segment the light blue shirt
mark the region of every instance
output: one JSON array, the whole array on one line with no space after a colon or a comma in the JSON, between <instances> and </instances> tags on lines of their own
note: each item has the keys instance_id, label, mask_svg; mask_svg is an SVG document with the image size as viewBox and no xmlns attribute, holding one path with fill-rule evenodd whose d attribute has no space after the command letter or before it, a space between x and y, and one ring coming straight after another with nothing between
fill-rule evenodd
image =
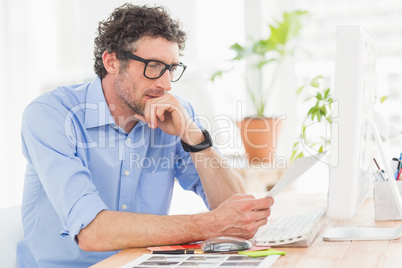
<instances>
[{"instance_id":1,"label":"light blue shirt","mask_svg":"<svg viewBox=\"0 0 402 268\"><path fill-rule=\"evenodd\" d=\"M22 131L23 153L27 160L22 209L22 217L25 236L18 246L18 257L19 267L87 267L112 255L117 252L84 252L77 245L75 236L94 219L101 210L123 211L164 215L169 212L175 177L184 189L193 191L202 197L208 207L206 198L197 172L189 154L183 150L179 138L165 133L158 129L151 129L143 122L138 122L129 134L115 124L102 91L101 81L99 77L91 83L58 88L37 98L26 109L23 116ZM194 121L201 127L192 107L187 101L178 98Z\"/></svg>"}]
</instances>

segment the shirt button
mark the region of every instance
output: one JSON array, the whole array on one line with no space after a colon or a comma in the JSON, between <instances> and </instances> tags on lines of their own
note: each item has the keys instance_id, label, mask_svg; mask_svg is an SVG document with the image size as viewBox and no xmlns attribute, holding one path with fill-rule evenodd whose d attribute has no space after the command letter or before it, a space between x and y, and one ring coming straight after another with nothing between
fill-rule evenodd
<instances>
[{"instance_id":1,"label":"shirt button","mask_svg":"<svg viewBox=\"0 0 402 268\"><path fill-rule=\"evenodd\" d=\"M131 173L129 171L125 171L124 175L125 174L127 176Z\"/></svg>"},{"instance_id":2,"label":"shirt button","mask_svg":"<svg viewBox=\"0 0 402 268\"><path fill-rule=\"evenodd\" d=\"M125 209L123 210L127 209L127 205L123 204L122 207L122 209Z\"/></svg>"},{"instance_id":3,"label":"shirt button","mask_svg":"<svg viewBox=\"0 0 402 268\"><path fill-rule=\"evenodd\" d=\"M126 141L128 142L126 143L131 143L131 139L129 138L128 137Z\"/></svg>"},{"instance_id":4,"label":"shirt button","mask_svg":"<svg viewBox=\"0 0 402 268\"><path fill-rule=\"evenodd\" d=\"M116 125L113 126L114 129L118 129L118 126Z\"/></svg>"}]
</instances>

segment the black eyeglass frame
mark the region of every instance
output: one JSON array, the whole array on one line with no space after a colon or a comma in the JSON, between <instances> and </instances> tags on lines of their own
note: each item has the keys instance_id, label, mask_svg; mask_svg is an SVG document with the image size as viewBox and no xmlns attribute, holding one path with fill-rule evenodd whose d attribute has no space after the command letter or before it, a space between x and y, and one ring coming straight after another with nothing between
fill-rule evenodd
<instances>
[{"instance_id":1,"label":"black eyeglass frame","mask_svg":"<svg viewBox=\"0 0 402 268\"><path fill-rule=\"evenodd\" d=\"M145 64L143 74L146 78L151 79L156 79L160 78L168 69L169 71L174 67L179 66L183 67L183 71L182 72L178 78L174 80L171 80L171 82L177 82L182 76L187 67L188 66L184 65L181 61L179 64L174 64L170 65L160 61L156 60L148 60L140 57L136 55L126 51L122 51L124 56L129 59L137 61L142 62ZM146 73L146 69L149 62L157 62L163 64L165 67L157 77L152 78L147 76Z\"/></svg>"}]
</instances>

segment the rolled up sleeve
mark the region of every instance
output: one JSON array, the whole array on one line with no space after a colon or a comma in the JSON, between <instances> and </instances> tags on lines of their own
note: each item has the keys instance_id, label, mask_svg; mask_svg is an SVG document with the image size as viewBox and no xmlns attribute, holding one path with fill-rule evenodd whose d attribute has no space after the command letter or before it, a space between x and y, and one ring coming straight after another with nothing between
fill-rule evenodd
<instances>
[{"instance_id":1,"label":"rolled up sleeve","mask_svg":"<svg viewBox=\"0 0 402 268\"><path fill-rule=\"evenodd\" d=\"M64 236L68 235L75 241L76 235L92 221L100 211L108 209L97 194L89 194L80 198L74 206L67 219L66 229L61 232L61 235Z\"/></svg>"},{"instance_id":2,"label":"rolled up sleeve","mask_svg":"<svg viewBox=\"0 0 402 268\"><path fill-rule=\"evenodd\" d=\"M78 157L76 147L72 141L73 130L67 134L65 126L67 119L72 121L67 123L80 127L77 123L67 117L68 110L63 107L54 107L44 103L33 103L26 108L23 116L22 129L23 153L38 175L40 181L47 196L58 215L63 226L64 230L60 230L60 235L65 236L69 235L75 242L75 236L93 220L100 211L108 209L107 205L101 199L95 186L92 182L91 174L82 158ZM78 137L74 137L76 141Z\"/></svg>"}]
</instances>

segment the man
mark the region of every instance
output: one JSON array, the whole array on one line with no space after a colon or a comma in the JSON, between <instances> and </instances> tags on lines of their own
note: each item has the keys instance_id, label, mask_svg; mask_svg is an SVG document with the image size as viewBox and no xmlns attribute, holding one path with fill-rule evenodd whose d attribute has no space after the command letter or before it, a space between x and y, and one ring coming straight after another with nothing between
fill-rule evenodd
<instances>
[{"instance_id":1,"label":"man","mask_svg":"<svg viewBox=\"0 0 402 268\"><path fill-rule=\"evenodd\" d=\"M98 76L92 83L58 88L37 98L25 110L22 127L23 151L28 163L26 173L22 211L25 236L18 246L18 258L20 267L82 267L91 265L125 248L193 242L220 236L253 237L259 227L266 223L273 203L273 198L256 199L250 195L237 195L245 193L241 178L231 169L223 165L215 166L220 156L214 148L207 131L203 130L190 104L171 93L172 83L180 79L186 67L179 60L179 54L184 47L185 35L177 22L171 19L164 9L157 7L137 6L126 4L115 10L111 16L99 25L98 36L95 40L95 71ZM175 177L184 189L195 191L212 211L194 215L167 216Z\"/></svg>"}]
</instances>

